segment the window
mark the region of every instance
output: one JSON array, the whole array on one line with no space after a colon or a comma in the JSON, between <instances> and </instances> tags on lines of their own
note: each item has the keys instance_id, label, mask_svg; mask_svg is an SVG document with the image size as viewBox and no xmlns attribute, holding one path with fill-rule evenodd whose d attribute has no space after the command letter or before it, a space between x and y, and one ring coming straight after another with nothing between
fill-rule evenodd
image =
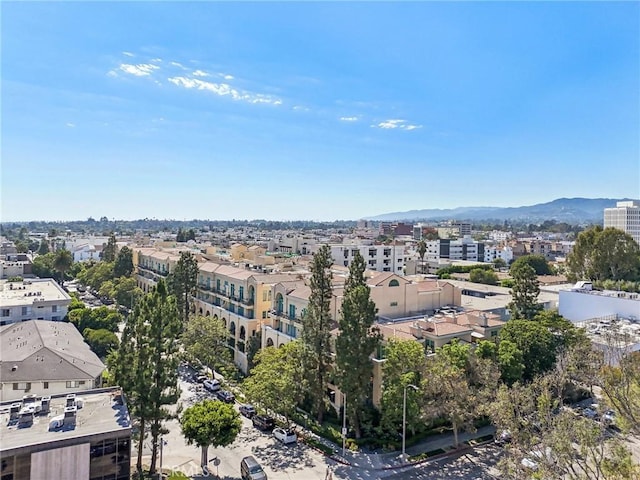
<instances>
[{"instance_id":1,"label":"window","mask_svg":"<svg viewBox=\"0 0 640 480\"><path fill-rule=\"evenodd\" d=\"M2 309L2 317L9 317L10 315L10 309Z\"/></svg>"},{"instance_id":2,"label":"window","mask_svg":"<svg viewBox=\"0 0 640 480\"><path fill-rule=\"evenodd\" d=\"M497 337L498 333L498 332L494 330L495 331L491 331L491 337Z\"/></svg>"},{"instance_id":3,"label":"window","mask_svg":"<svg viewBox=\"0 0 640 480\"><path fill-rule=\"evenodd\" d=\"M79 382L77 381L67 381L66 384L66 388L78 388L79 386Z\"/></svg>"},{"instance_id":4,"label":"window","mask_svg":"<svg viewBox=\"0 0 640 480\"><path fill-rule=\"evenodd\" d=\"M57 305L53 305L52 308L52 313L56 313L58 311L58 307Z\"/></svg>"},{"instance_id":5,"label":"window","mask_svg":"<svg viewBox=\"0 0 640 480\"><path fill-rule=\"evenodd\" d=\"M399 283L397 279L392 279L389 283L389 287L398 287L399 285Z\"/></svg>"},{"instance_id":6,"label":"window","mask_svg":"<svg viewBox=\"0 0 640 480\"><path fill-rule=\"evenodd\" d=\"M49 382L43 382L43 387L44 389L48 389L49 387Z\"/></svg>"},{"instance_id":7,"label":"window","mask_svg":"<svg viewBox=\"0 0 640 480\"><path fill-rule=\"evenodd\" d=\"M396 307L398 304L398 302L391 302L390 305L392 307Z\"/></svg>"},{"instance_id":8,"label":"window","mask_svg":"<svg viewBox=\"0 0 640 480\"><path fill-rule=\"evenodd\" d=\"M244 288L243 286L239 286L239 299L242 300L244 299Z\"/></svg>"},{"instance_id":9,"label":"window","mask_svg":"<svg viewBox=\"0 0 640 480\"><path fill-rule=\"evenodd\" d=\"M28 308L26 307L22 307L22 313L23 317L25 314L26 316L28 312Z\"/></svg>"},{"instance_id":10,"label":"window","mask_svg":"<svg viewBox=\"0 0 640 480\"><path fill-rule=\"evenodd\" d=\"M262 319L266 319L267 317L267 313L268 312L264 311L262 313Z\"/></svg>"},{"instance_id":11,"label":"window","mask_svg":"<svg viewBox=\"0 0 640 480\"><path fill-rule=\"evenodd\" d=\"M31 389L31 383L29 382L21 382L17 383L13 383L13 390L20 390L27 391Z\"/></svg>"}]
</instances>

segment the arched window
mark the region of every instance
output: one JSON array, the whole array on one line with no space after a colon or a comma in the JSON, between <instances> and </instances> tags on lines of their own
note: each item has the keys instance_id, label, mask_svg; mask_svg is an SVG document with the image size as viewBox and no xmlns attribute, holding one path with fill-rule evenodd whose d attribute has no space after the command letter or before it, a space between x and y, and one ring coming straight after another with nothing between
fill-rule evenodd
<instances>
[{"instance_id":1,"label":"arched window","mask_svg":"<svg viewBox=\"0 0 640 480\"><path fill-rule=\"evenodd\" d=\"M255 289L253 285L250 285L248 289L248 298L249 302L253 303L255 298Z\"/></svg>"},{"instance_id":2,"label":"arched window","mask_svg":"<svg viewBox=\"0 0 640 480\"><path fill-rule=\"evenodd\" d=\"M246 334L246 330L244 326L241 326L240 331L240 338L241 340L245 340Z\"/></svg>"},{"instance_id":3,"label":"arched window","mask_svg":"<svg viewBox=\"0 0 640 480\"><path fill-rule=\"evenodd\" d=\"M267 341L267 347L273 347L274 345L273 340L270 338L268 338Z\"/></svg>"},{"instance_id":4,"label":"arched window","mask_svg":"<svg viewBox=\"0 0 640 480\"><path fill-rule=\"evenodd\" d=\"M397 279L392 279L389 283L389 287L398 287L399 285L399 283Z\"/></svg>"},{"instance_id":5,"label":"arched window","mask_svg":"<svg viewBox=\"0 0 640 480\"><path fill-rule=\"evenodd\" d=\"M230 333L235 336L236 330L236 325L234 321L231 321L230 326Z\"/></svg>"},{"instance_id":6,"label":"arched window","mask_svg":"<svg viewBox=\"0 0 640 480\"><path fill-rule=\"evenodd\" d=\"M201 308L199 308L199 315L203 315L203 309Z\"/></svg>"},{"instance_id":7,"label":"arched window","mask_svg":"<svg viewBox=\"0 0 640 480\"><path fill-rule=\"evenodd\" d=\"M217 314L214 314L213 318L216 322L218 319L218 318Z\"/></svg>"},{"instance_id":8,"label":"arched window","mask_svg":"<svg viewBox=\"0 0 640 480\"><path fill-rule=\"evenodd\" d=\"M210 316L210 311L207 310L205 316L208 317Z\"/></svg>"},{"instance_id":9,"label":"arched window","mask_svg":"<svg viewBox=\"0 0 640 480\"><path fill-rule=\"evenodd\" d=\"M223 324L226 329L227 326L227 322L226 318L223 317L222 320Z\"/></svg>"},{"instance_id":10,"label":"arched window","mask_svg":"<svg viewBox=\"0 0 640 480\"><path fill-rule=\"evenodd\" d=\"M282 294L278 293L276 297L276 310L278 314L282 314L283 312L284 307L284 303Z\"/></svg>"}]
</instances>

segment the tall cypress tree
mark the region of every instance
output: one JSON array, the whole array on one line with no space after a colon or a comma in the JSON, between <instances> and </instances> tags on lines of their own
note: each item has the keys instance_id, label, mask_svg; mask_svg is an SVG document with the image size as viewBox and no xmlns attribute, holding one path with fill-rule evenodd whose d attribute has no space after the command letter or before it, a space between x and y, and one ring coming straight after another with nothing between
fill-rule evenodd
<instances>
[{"instance_id":1,"label":"tall cypress tree","mask_svg":"<svg viewBox=\"0 0 640 480\"><path fill-rule=\"evenodd\" d=\"M525 263L523 263L511 269L511 273L514 283L511 291L512 297L512 302L508 305L512 318L521 319L532 320L535 316L542 308L538 301L539 292L540 292L536 273L533 267Z\"/></svg>"},{"instance_id":2,"label":"tall cypress tree","mask_svg":"<svg viewBox=\"0 0 640 480\"><path fill-rule=\"evenodd\" d=\"M309 392L317 418L318 422L322 422L325 409L327 384L331 367L330 334L332 323L330 304L332 296L332 275L331 270L332 262L330 248L324 244L314 255L311 269L310 294L308 307L303 322L302 340L303 344L303 363L310 387Z\"/></svg>"},{"instance_id":3,"label":"tall cypress tree","mask_svg":"<svg viewBox=\"0 0 640 480\"><path fill-rule=\"evenodd\" d=\"M116 251L117 249L115 233L111 233L107 245L102 249L101 259L106 262L114 262L116 258Z\"/></svg>"},{"instance_id":4,"label":"tall cypress tree","mask_svg":"<svg viewBox=\"0 0 640 480\"><path fill-rule=\"evenodd\" d=\"M154 290L141 300L127 320L123 333L120 349L113 360L114 378L120 385L127 396L132 416L138 419L140 431L137 466L140 478L142 473L142 446L148 428L151 434L152 444L151 475L155 473L159 436L164 432L163 421L172 417L166 406L175 404L179 397L177 376L178 358L178 348L176 340L182 327L174 296L170 296L164 282L160 281Z\"/></svg>"},{"instance_id":5,"label":"tall cypress tree","mask_svg":"<svg viewBox=\"0 0 640 480\"><path fill-rule=\"evenodd\" d=\"M377 311L375 304L370 297L370 289L366 282L364 273L365 269L365 261L358 252L352 262L349 269L349 275L344 291L344 296L339 323L339 333L336 340L336 363L338 384L341 391L347 395L346 413L351 426L354 428L357 439L361 437L361 430L363 406L372 393L371 380L373 373L373 365L370 359L370 355L375 352L381 342L381 336L378 328L374 327Z\"/></svg>"},{"instance_id":6,"label":"tall cypress tree","mask_svg":"<svg viewBox=\"0 0 640 480\"><path fill-rule=\"evenodd\" d=\"M181 314L184 326L189 321L189 314L190 298L196 293L197 279L199 273L197 260L191 252L181 252L180 257L173 272L169 276L167 280L171 292L176 298L178 307Z\"/></svg>"}]
</instances>

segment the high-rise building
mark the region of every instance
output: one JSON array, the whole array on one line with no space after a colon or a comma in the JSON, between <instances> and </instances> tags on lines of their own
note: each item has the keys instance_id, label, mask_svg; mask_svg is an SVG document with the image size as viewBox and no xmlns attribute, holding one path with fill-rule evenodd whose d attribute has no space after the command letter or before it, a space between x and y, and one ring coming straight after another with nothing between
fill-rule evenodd
<instances>
[{"instance_id":1,"label":"high-rise building","mask_svg":"<svg viewBox=\"0 0 640 480\"><path fill-rule=\"evenodd\" d=\"M623 231L632 236L637 243L640 244L640 202L632 200L630 201L621 201L617 202L616 207L608 208L604 208L604 228L612 227Z\"/></svg>"}]
</instances>

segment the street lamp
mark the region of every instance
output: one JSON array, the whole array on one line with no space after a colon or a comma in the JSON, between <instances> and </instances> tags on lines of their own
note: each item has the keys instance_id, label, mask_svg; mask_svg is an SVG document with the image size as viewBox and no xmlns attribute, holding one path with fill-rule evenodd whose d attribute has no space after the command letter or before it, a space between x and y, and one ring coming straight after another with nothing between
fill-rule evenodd
<instances>
[{"instance_id":1,"label":"street lamp","mask_svg":"<svg viewBox=\"0 0 640 480\"><path fill-rule=\"evenodd\" d=\"M404 386L403 401L403 419L402 442L402 452L401 457L403 461L405 458L405 449L406 427L406 406L407 388L411 388L416 391L418 391L418 387L412 384L407 384L409 385Z\"/></svg>"}]
</instances>

